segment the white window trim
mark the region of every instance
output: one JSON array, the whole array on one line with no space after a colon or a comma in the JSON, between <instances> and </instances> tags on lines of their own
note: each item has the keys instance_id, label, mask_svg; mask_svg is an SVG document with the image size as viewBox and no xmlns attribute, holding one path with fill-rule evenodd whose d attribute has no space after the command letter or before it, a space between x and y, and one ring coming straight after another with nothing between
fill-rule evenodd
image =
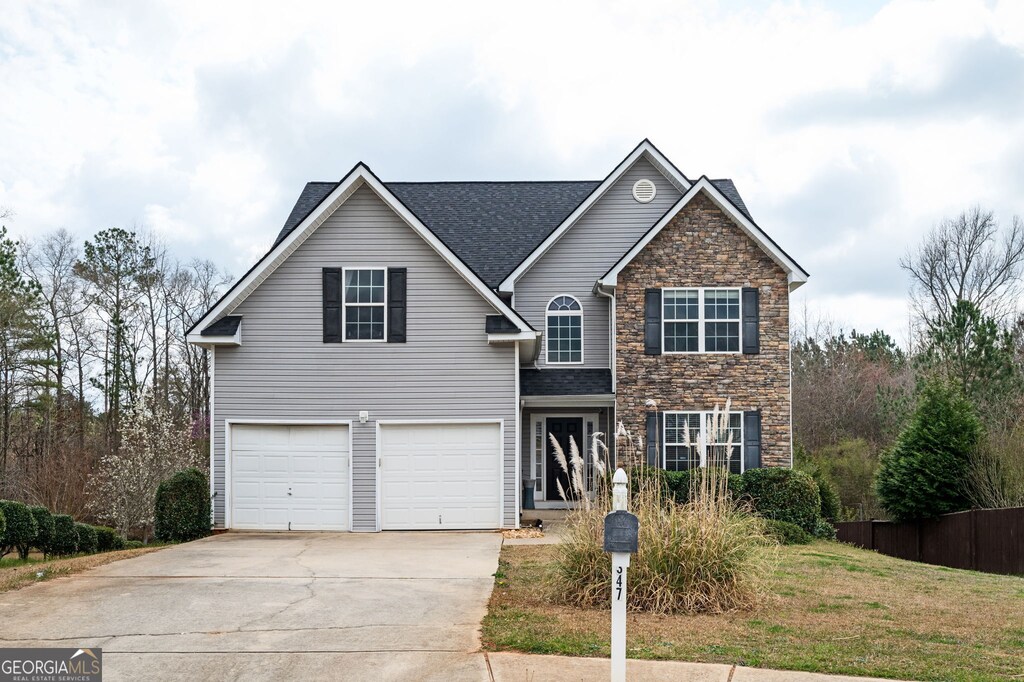
<instances>
[{"instance_id":1,"label":"white window trim","mask_svg":"<svg viewBox=\"0 0 1024 682\"><path fill-rule=\"evenodd\" d=\"M387 343L388 332L388 268L384 266L367 266L342 267L342 280L341 303L342 307L341 336L343 343ZM347 277L347 271L366 271L381 270L384 274L384 297L382 303L346 303ZM384 324L382 339L347 339L347 310L348 306L359 307L382 307L384 312L383 318Z\"/></svg>"},{"instance_id":2,"label":"white window trim","mask_svg":"<svg viewBox=\"0 0 1024 682\"><path fill-rule=\"evenodd\" d=\"M700 467L704 468L707 464L707 447L713 447L717 444L709 443L707 434L708 423L714 414L714 410L690 410L688 411L667 411L662 414L662 439L661 468L667 471L667 449L671 446L686 446L686 443L669 443L667 438L668 430L668 415L683 415L687 416L695 414L700 416L700 438L706 444L699 453L700 459ZM733 415L739 415L740 422L738 442L733 443L733 457L738 457L741 475L745 470L745 463L743 454L744 428L744 413L740 411L732 411L725 414L729 417ZM696 447L696 442L689 445Z\"/></svg>"},{"instance_id":3,"label":"white window trim","mask_svg":"<svg viewBox=\"0 0 1024 682\"><path fill-rule=\"evenodd\" d=\"M713 355L741 355L743 350L743 326L742 287L672 287L662 289L661 306L661 344L662 354L669 355L696 355L700 354ZM734 320L729 319L719 320L721 319L709 320L713 322L738 322L738 346L736 351L707 351L705 341L705 293L710 291L736 291L739 298L739 317ZM667 322L698 322L698 351L665 351L665 330ZM698 319L692 320L668 319L665 313L666 306L665 299L665 292L674 292L677 291L698 291Z\"/></svg>"},{"instance_id":4,"label":"white window trim","mask_svg":"<svg viewBox=\"0 0 1024 682\"><path fill-rule=\"evenodd\" d=\"M585 361L584 324L584 313L582 303L577 297L570 294L558 294L550 299L545 306L545 315L544 336L545 362L547 365L570 366L576 366L583 365ZM550 358L550 350L548 346L549 328L548 323L549 317L556 316L569 316L572 315L578 315L580 319L580 361L552 361ZM579 310L551 311L550 306L552 302L561 297L569 298L576 302L579 306Z\"/></svg>"}]
</instances>

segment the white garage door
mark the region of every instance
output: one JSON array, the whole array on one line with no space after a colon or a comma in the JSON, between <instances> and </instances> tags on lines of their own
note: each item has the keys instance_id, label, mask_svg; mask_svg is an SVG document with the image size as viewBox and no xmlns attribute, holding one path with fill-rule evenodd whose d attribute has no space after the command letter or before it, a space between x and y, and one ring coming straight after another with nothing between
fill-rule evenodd
<instances>
[{"instance_id":1,"label":"white garage door","mask_svg":"<svg viewBox=\"0 0 1024 682\"><path fill-rule=\"evenodd\" d=\"M418 529L491 529L500 527L501 428L497 423L466 424L447 423L443 424L381 424L381 527L385 530Z\"/></svg>"},{"instance_id":2,"label":"white garage door","mask_svg":"<svg viewBox=\"0 0 1024 682\"><path fill-rule=\"evenodd\" d=\"M237 529L280 530L349 530L349 438L347 426L270 425L233 425L231 429L231 527Z\"/></svg>"}]
</instances>

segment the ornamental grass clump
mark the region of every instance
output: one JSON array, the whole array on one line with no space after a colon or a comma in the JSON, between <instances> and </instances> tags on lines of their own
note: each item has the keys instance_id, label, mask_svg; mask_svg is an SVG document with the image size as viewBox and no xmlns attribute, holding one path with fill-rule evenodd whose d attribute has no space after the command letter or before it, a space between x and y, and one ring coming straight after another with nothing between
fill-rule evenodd
<instances>
[{"instance_id":1,"label":"ornamental grass clump","mask_svg":"<svg viewBox=\"0 0 1024 682\"><path fill-rule=\"evenodd\" d=\"M691 477L688 501L679 504L664 489L664 477L640 464L630 472L634 482L628 509L639 518L638 552L632 557L628 581L630 610L660 613L716 613L755 608L770 598L766 583L773 572L778 544L767 535L764 522L734 500L729 491L728 464L734 449L728 435L728 402L724 411L715 409L708 433L722 436L710 445L701 441L688 445L708 454L704 475ZM603 518L611 509L610 474L602 458L607 452L596 433L590 448L595 480L590 494L570 475L573 492L562 497L583 501L567 516L565 532L557 553L554 591L563 602L589 608L609 606L611 583L610 556L603 552ZM643 444L620 424L614 440L620 460L637 462L644 451ZM555 443L554 447L559 464L566 459L566 470L585 471L580 455L572 442L568 459Z\"/></svg>"}]
</instances>

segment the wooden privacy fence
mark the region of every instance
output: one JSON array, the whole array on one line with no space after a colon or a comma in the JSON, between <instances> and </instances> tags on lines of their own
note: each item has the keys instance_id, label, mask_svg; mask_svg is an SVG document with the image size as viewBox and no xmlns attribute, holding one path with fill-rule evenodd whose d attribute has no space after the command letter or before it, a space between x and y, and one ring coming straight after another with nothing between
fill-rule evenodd
<instances>
[{"instance_id":1,"label":"wooden privacy fence","mask_svg":"<svg viewBox=\"0 0 1024 682\"><path fill-rule=\"evenodd\" d=\"M838 523L838 540L860 547L874 550L893 557L956 568L1003 574L1024 574L1024 507L974 510L944 515L936 519L914 522L865 521Z\"/></svg>"}]
</instances>

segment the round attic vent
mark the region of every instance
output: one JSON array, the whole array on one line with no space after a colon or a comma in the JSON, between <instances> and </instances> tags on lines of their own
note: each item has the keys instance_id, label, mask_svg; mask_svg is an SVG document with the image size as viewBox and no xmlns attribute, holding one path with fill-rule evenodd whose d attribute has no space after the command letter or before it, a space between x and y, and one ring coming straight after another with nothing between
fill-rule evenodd
<instances>
[{"instance_id":1,"label":"round attic vent","mask_svg":"<svg viewBox=\"0 0 1024 682\"><path fill-rule=\"evenodd\" d=\"M650 179L640 179L633 185L632 194L635 200L641 203L648 203L654 199L656 195L656 186Z\"/></svg>"}]
</instances>

